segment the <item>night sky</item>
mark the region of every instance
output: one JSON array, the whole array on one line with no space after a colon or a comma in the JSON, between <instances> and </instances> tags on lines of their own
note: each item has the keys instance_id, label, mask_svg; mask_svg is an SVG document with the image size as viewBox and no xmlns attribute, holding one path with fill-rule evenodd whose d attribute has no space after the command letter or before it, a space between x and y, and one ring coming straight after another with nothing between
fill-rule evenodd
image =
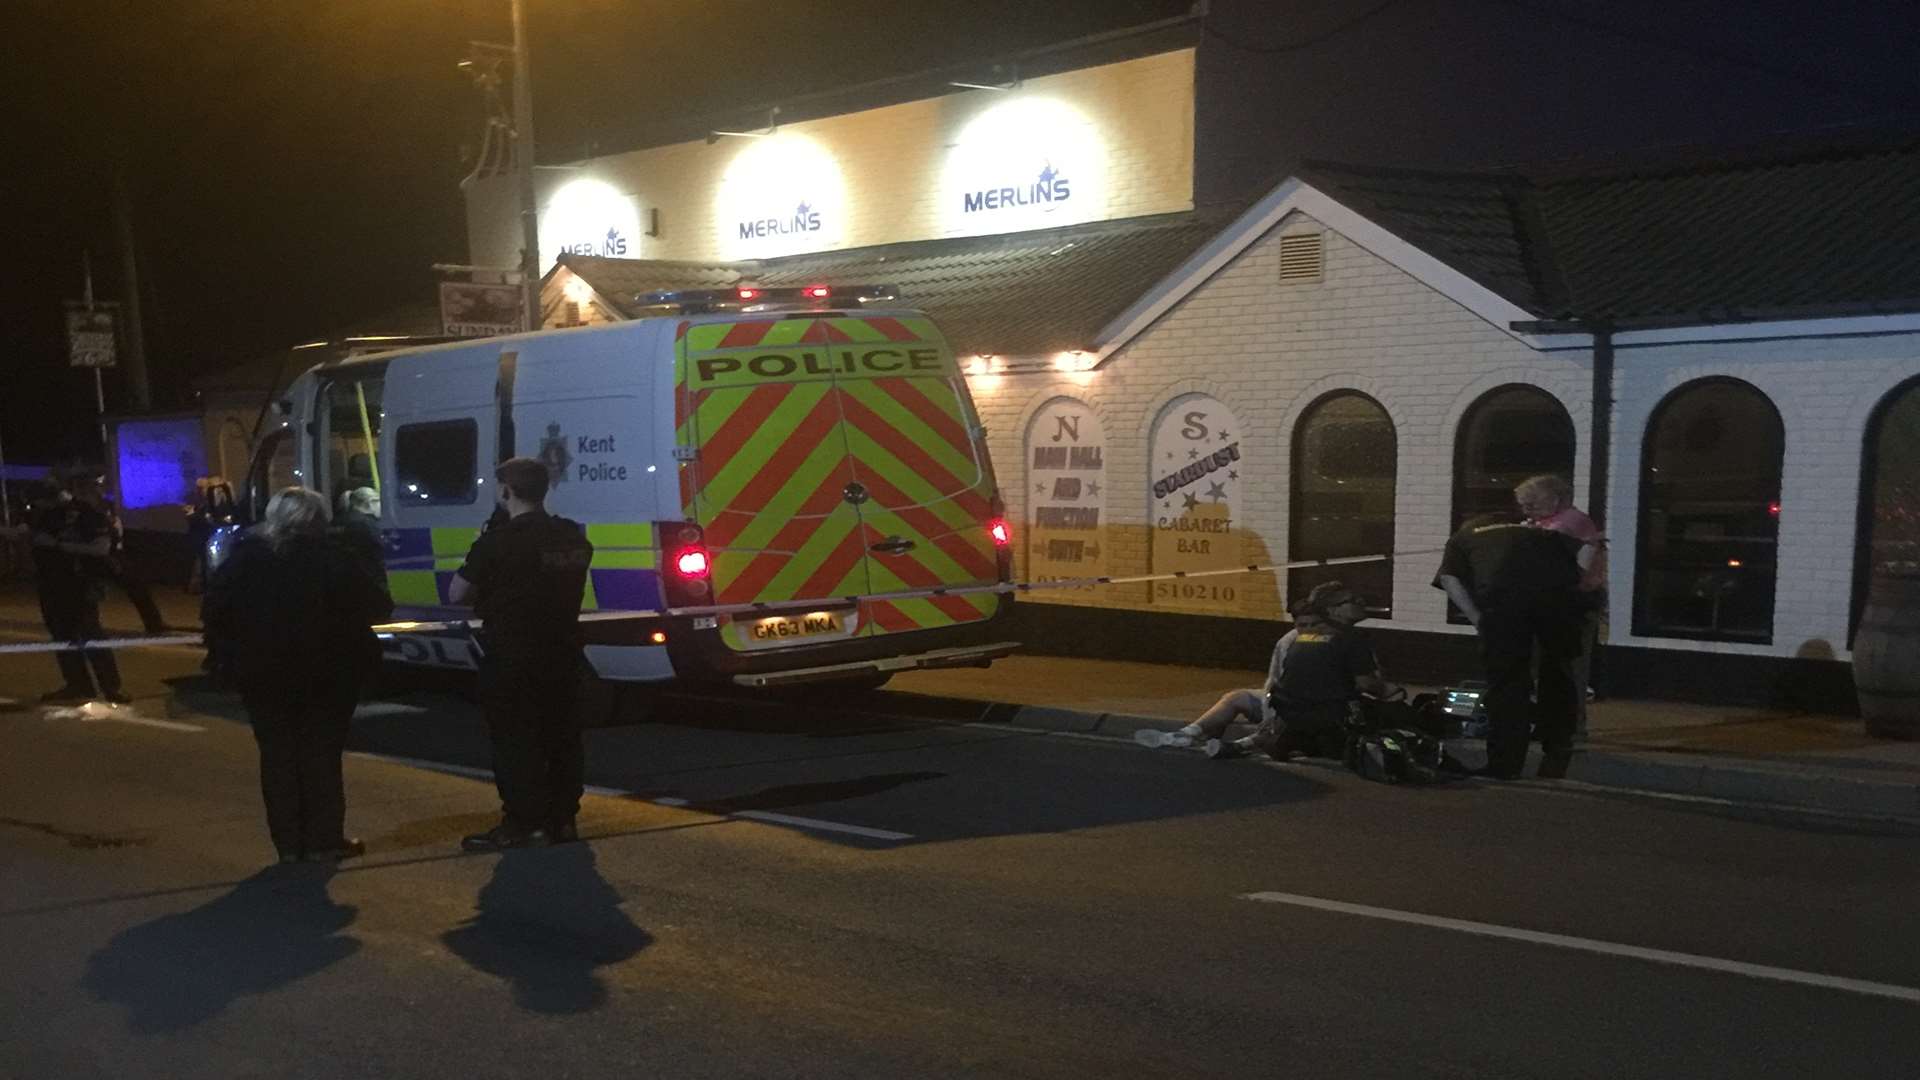
<instances>
[{"instance_id":1,"label":"night sky","mask_svg":"<svg viewBox=\"0 0 1920 1080\"><path fill-rule=\"evenodd\" d=\"M80 297L82 252L92 250L97 294L111 300L123 289L110 212L112 170L122 169L134 211L156 409L190 407L190 378L431 296L431 263L465 261L464 212L457 185L479 136L480 101L456 66L470 39L509 41L508 0L9 0L0 19L11 60L0 72L9 158L0 180L9 219L0 306L5 345L0 428L9 461L91 450L91 379L65 367L61 301ZM1215 0L1201 43L1196 195L1202 203L1239 199L1304 158L1455 168L1560 160L1600 163L1623 151L1748 142L1787 132L1831 136L1920 131L1920 65L1912 64L1908 0L1790 3L1760 0ZM894 4L633 0L525 0L533 25L536 119L543 160L566 148L626 149L650 118L707 114L952 63L986 62L1021 49L1183 14L1183 0L904 0ZM109 410L122 401L118 373L107 373Z\"/></svg>"}]
</instances>

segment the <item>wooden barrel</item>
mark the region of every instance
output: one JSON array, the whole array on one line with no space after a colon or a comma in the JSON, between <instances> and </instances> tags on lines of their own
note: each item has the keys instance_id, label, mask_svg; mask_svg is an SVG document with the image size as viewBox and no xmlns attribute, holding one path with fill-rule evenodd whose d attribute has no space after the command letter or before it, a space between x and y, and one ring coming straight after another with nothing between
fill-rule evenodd
<instances>
[{"instance_id":1,"label":"wooden barrel","mask_svg":"<svg viewBox=\"0 0 1920 1080\"><path fill-rule=\"evenodd\" d=\"M1868 600L1855 636L1852 663L1859 702L1868 733L1883 738L1920 739L1920 574L1879 574L1871 580Z\"/></svg>"}]
</instances>

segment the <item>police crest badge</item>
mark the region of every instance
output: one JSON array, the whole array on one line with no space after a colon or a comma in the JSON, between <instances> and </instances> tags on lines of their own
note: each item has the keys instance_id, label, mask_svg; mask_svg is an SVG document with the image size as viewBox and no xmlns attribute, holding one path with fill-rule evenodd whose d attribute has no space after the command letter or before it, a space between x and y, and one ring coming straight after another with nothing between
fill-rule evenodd
<instances>
[{"instance_id":1,"label":"police crest badge","mask_svg":"<svg viewBox=\"0 0 1920 1080\"><path fill-rule=\"evenodd\" d=\"M555 421L548 424L546 437L540 440L537 458L547 466L550 484L557 485L565 482L572 458L567 448L566 440L559 423Z\"/></svg>"}]
</instances>

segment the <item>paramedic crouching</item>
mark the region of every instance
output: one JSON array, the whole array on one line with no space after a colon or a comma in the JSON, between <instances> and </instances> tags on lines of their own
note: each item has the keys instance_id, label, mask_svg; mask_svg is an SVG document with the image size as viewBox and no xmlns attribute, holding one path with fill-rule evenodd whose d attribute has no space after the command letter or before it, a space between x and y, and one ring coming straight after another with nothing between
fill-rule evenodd
<instances>
[{"instance_id":1,"label":"paramedic crouching","mask_svg":"<svg viewBox=\"0 0 1920 1080\"><path fill-rule=\"evenodd\" d=\"M1363 693L1384 699L1396 689L1383 679L1368 636L1355 625L1368 616L1362 599L1339 581L1325 581L1292 610L1296 625L1275 646L1264 693L1252 689L1231 691L1193 723L1172 733L1137 731L1136 740L1152 746L1190 746L1204 739L1207 756L1218 759L1233 758L1263 750L1282 762L1296 753L1338 756L1344 740L1344 722L1350 704ZM1237 740L1226 740L1226 731L1237 717L1258 724L1254 733Z\"/></svg>"},{"instance_id":2,"label":"paramedic crouching","mask_svg":"<svg viewBox=\"0 0 1920 1080\"><path fill-rule=\"evenodd\" d=\"M575 821L583 788L584 759L576 696L583 663L578 621L593 549L579 523L547 514L544 505L550 478L545 463L525 457L506 460L497 468L498 497L508 517L481 533L449 587L450 602L473 605L482 625L477 637L482 650L480 693L491 740L496 783L503 805L503 820L495 829L462 839L468 851L493 851L577 840Z\"/></svg>"}]
</instances>

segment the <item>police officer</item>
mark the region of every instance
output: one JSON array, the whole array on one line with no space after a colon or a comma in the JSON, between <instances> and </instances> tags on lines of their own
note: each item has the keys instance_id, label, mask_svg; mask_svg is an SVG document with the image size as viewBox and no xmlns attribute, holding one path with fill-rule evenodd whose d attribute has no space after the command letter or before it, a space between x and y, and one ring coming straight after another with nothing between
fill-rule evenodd
<instances>
[{"instance_id":1,"label":"police officer","mask_svg":"<svg viewBox=\"0 0 1920 1080\"><path fill-rule=\"evenodd\" d=\"M503 820L495 829L462 839L468 851L494 851L577 839L575 820L583 787L584 760L575 691L582 664L578 620L593 550L580 523L547 514L544 504L550 477L545 463L521 456L497 467L498 497L507 518L481 533L449 587L449 599L456 604L472 603L481 622L481 698L491 738L496 783L503 805Z\"/></svg>"},{"instance_id":2,"label":"police officer","mask_svg":"<svg viewBox=\"0 0 1920 1080\"><path fill-rule=\"evenodd\" d=\"M35 508L31 529L40 604L49 635L56 641L96 640L104 637L98 607L112 545L110 516L100 506L97 489L83 480L61 488L43 504ZM126 703L116 662L110 650L64 650L56 654L64 686L42 697L47 701L83 701L98 696L117 705Z\"/></svg>"},{"instance_id":3,"label":"police officer","mask_svg":"<svg viewBox=\"0 0 1920 1080\"><path fill-rule=\"evenodd\" d=\"M1266 693L1266 719L1252 735L1229 742L1215 731L1205 744L1206 755L1218 759L1234 758L1262 749L1283 762L1295 753L1337 755L1344 740L1344 723L1350 704L1363 693L1383 698L1397 689L1384 679L1367 633L1356 626L1369 614L1361 597L1338 580L1318 584L1293 611L1297 625L1276 643Z\"/></svg>"},{"instance_id":4,"label":"police officer","mask_svg":"<svg viewBox=\"0 0 1920 1080\"><path fill-rule=\"evenodd\" d=\"M1566 533L1531 527L1517 514L1487 514L1470 520L1448 540L1434 586L1443 589L1477 629L1488 688L1484 697L1489 724L1485 777L1516 779L1525 765L1530 721L1545 753L1538 775L1547 778L1564 777L1569 763L1578 701L1575 667L1580 656L1584 607L1578 591L1584 568L1593 558L1594 547Z\"/></svg>"}]
</instances>

